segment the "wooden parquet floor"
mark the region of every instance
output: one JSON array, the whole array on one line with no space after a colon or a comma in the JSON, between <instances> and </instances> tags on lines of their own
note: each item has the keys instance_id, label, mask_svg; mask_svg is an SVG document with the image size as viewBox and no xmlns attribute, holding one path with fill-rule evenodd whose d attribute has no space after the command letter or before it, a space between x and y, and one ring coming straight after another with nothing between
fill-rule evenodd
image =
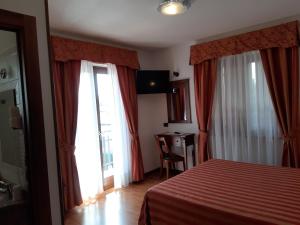
<instances>
[{"instance_id":1,"label":"wooden parquet floor","mask_svg":"<svg viewBox=\"0 0 300 225\"><path fill-rule=\"evenodd\" d=\"M65 225L137 225L138 218L140 213L141 206L143 201L145 192L151 187L165 180L159 177L159 173L153 173L148 175L144 181L140 183L136 184L132 184L128 187L122 189L116 190L111 189L107 191L93 204L87 206L83 206L77 207L69 212L66 216L65 221Z\"/></svg>"}]
</instances>

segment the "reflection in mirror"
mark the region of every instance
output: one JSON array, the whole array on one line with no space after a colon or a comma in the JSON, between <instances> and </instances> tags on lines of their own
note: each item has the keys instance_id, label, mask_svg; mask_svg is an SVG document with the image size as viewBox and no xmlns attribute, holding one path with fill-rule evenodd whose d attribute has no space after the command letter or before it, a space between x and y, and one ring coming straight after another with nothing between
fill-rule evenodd
<instances>
[{"instance_id":1,"label":"reflection in mirror","mask_svg":"<svg viewBox=\"0 0 300 225\"><path fill-rule=\"evenodd\" d=\"M28 191L28 185L26 177L25 148L25 142L22 117L23 119L23 103L19 57L17 45L17 35L15 32L0 30L0 210L1 218L6 218L5 221L9 224L20 224L25 225L30 224L27 218L28 212L28 199L27 195Z\"/></svg>"},{"instance_id":2,"label":"reflection in mirror","mask_svg":"<svg viewBox=\"0 0 300 225\"><path fill-rule=\"evenodd\" d=\"M167 96L168 104L168 122L171 123L190 123L191 121L190 107L189 86L189 80L187 79L185 80L179 80L170 82L171 89Z\"/></svg>"}]
</instances>

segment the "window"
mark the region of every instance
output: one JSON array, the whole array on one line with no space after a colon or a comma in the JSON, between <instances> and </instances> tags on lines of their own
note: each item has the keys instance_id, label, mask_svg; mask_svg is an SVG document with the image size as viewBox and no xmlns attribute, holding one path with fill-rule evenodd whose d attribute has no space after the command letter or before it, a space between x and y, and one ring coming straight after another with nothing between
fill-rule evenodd
<instances>
[{"instance_id":1,"label":"window","mask_svg":"<svg viewBox=\"0 0 300 225\"><path fill-rule=\"evenodd\" d=\"M263 163L272 165L276 165L280 164L281 143L280 132L275 113L269 92L260 56L258 50L237 55L224 57L219 60L218 65L217 83L212 118L212 126L210 136L210 144L214 158L257 163Z\"/></svg>"}]
</instances>

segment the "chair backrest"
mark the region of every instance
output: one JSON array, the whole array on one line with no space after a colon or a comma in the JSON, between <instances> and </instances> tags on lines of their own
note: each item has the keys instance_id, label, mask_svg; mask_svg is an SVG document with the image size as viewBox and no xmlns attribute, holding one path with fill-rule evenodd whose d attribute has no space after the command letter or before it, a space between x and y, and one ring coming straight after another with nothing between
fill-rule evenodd
<instances>
[{"instance_id":1,"label":"chair backrest","mask_svg":"<svg viewBox=\"0 0 300 225\"><path fill-rule=\"evenodd\" d=\"M155 135L155 139L157 144L158 149L159 149L161 154L166 155L166 154L170 154L170 150L165 138L161 136Z\"/></svg>"}]
</instances>

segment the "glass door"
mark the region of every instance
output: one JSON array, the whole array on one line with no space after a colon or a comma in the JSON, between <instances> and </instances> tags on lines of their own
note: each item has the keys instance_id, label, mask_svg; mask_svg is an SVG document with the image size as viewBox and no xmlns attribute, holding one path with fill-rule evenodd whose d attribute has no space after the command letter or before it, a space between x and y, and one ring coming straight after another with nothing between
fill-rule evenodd
<instances>
[{"instance_id":1,"label":"glass door","mask_svg":"<svg viewBox=\"0 0 300 225\"><path fill-rule=\"evenodd\" d=\"M113 141L112 134L112 114L114 101L113 96L112 79L106 67L100 67L99 66L92 68L94 69L95 83L96 100L98 120L99 134L100 147L102 163L103 178L104 190L114 187L113 166L114 168L112 142Z\"/></svg>"}]
</instances>

